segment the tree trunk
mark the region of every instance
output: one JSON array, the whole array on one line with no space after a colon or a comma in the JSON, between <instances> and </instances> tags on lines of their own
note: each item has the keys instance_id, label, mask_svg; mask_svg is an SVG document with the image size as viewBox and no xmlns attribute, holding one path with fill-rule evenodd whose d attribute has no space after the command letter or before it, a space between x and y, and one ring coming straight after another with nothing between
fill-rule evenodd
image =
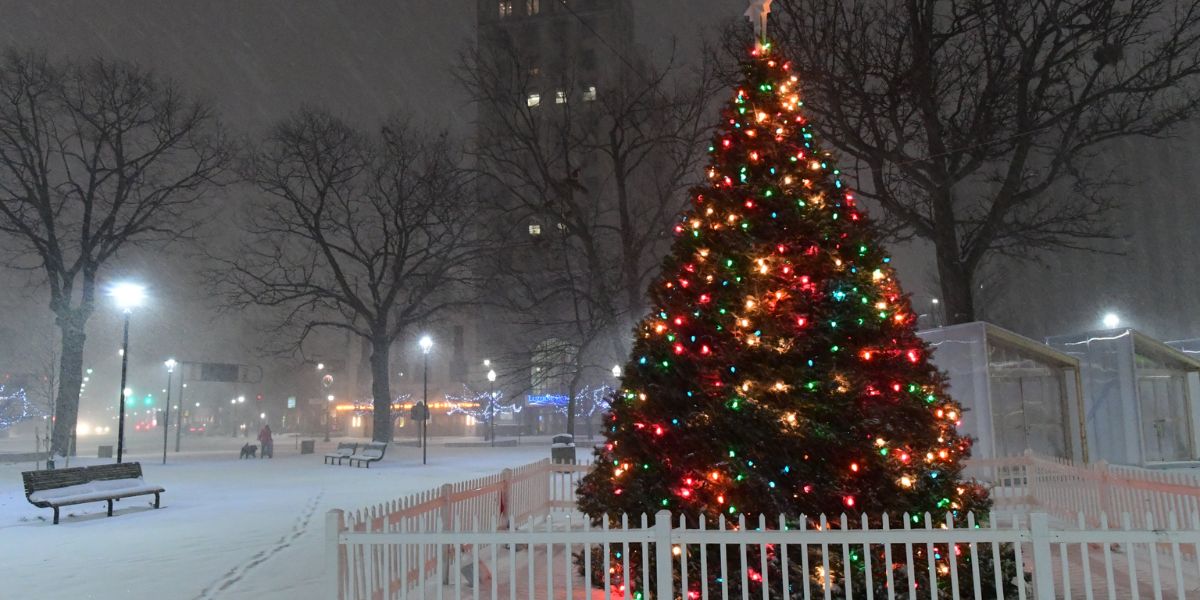
<instances>
[{"instance_id":1,"label":"tree trunk","mask_svg":"<svg viewBox=\"0 0 1200 600\"><path fill-rule=\"evenodd\" d=\"M371 349L370 364L372 383L373 409L373 431L372 440L378 442L390 442L392 434L392 413L391 409L392 401L390 390L390 341L386 335L376 335L371 338Z\"/></svg>"},{"instance_id":2,"label":"tree trunk","mask_svg":"<svg viewBox=\"0 0 1200 600\"><path fill-rule=\"evenodd\" d=\"M86 335L85 331L86 317L81 310L71 310L57 316L56 323L61 331L61 342L57 393L54 405L54 420L51 446L52 456L68 456L71 449L71 442L77 423L79 401L83 372L83 352Z\"/></svg>"},{"instance_id":3,"label":"tree trunk","mask_svg":"<svg viewBox=\"0 0 1200 600\"><path fill-rule=\"evenodd\" d=\"M946 325L951 325L975 321L975 310L973 300L973 270L966 266L954 250L939 249L937 256L937 262L942 298L942 305Z\"/></svg>"}]
</instances>

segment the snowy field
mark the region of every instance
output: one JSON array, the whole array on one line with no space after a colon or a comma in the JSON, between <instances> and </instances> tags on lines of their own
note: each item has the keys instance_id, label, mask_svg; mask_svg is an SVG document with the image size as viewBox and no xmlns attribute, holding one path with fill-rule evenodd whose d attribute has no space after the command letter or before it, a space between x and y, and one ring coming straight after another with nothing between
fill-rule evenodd
<instances>
[{"instance_id":1,"label":"snowy field","mask_svg":"<svg viewBox=\"0 0 1200 600\"><path fill-rule=\"evenodd\" d=\"M153 495L119 501L112 518L106 517L104 502L62 508L62 524L51 526L52 510L33 507L24 497L20 472L33 469L34 463L0 464L0 598L56 599L119 598L208 599L320 598L324 573L324 513L331 508L355 508L539 460L550 455L546 444L501 448L450 448L432 439L428 466L422 466L419 447L389 446L385 459L368 469L322 465L322 455L337 445L318 441L316 455L300 455L294 438L277 438L274 459L237 460L243 438L185 438L183 454L169 454L167 466L161 465L161 439L152 433L135 436L126 460L142 462L146 482L165 487L162 510L152 509ZM112 461L81 458L72 465ZM0 451L25 451L5 443ZM87 454L95 455L94 443L88 442Z\"/></svg>"}]
</instances>

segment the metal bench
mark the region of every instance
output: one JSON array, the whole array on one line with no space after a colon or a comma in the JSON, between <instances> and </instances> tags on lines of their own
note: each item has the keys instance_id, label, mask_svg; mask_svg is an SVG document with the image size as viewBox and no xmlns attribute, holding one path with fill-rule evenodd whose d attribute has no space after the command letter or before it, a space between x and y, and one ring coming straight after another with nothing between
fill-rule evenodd
<instances>
[{"instance_id":1,"label":"metal bench","mask_svg":"<svg viewBox=\"0 0 1200 600\"><path fill-rule=\"evenodd\" d=\"M340 442L335 451L324 455L326 465L327 464L332 464L335 459L337 464L341 464L341 461L355 454L357 447L357 443L344 442Z\"/></svg>"},{"instance_id":2,"label":"metal bench","mask_svg":"<svg viewBox=\"0 0 1200 600\"><path fill-rule=\"evenodd\" d=\"M160 508L160 494L165 491L162 487L148 485L143 481L140 463L136 462L38 471L21 472L27 500L35 506L42 508L52 508L54 512L53 523L59 524L59 507L99 501L107 501L107 515L112 517L113 501L121 498L154 494L154 508Z\"/></svg>"},{"instance_id":3,"label":"metal bench","mask_svg":"<svg viewBox=\"0 0 1200 600\"><path fill-rule=\"evenodd\" d=\"M371 442L361 446L356 453L346 458L351 466L365 466L369 468L370 463L380 461L383 457L388 443L375 442ZM355 465L356 461L359 464Z\"/></svg>"}]
</instances>

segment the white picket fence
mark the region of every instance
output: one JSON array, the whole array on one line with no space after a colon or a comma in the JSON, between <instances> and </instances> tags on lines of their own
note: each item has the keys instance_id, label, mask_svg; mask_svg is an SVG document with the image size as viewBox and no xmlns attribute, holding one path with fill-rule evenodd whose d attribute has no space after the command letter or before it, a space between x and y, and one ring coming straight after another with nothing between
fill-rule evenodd
<instances>
[{"instance_id":1,"label":"white picket fence","mask_svg":"<svg viewBox=\"0 0 1200 600\"><path fill-rule=\"evenodd\" d=\"M1040 510L1073 522L1076 514L1082 512L1088 525L1096 528L1104 515L1131 514L1137 527L1151 527L1144 515L1151 514L1154 523L1165 524L1169 514L1188 515L1200 511L1200 472L1176 470L1155 470L1132 467L1108 465L1102 462L1085 465L1077 465L1063 459L1047 458L1027 453L1023 456L989 460L973 460L968 462L967 475L990 485L992 498L997 508L1018 511Z\"/></svg>"},{"instance_id":2,"label":"white picket fence","mask_svg":"<svg viewBox=\"0 0 1200 600\"><path fill-rule=\"evenodd\" d=\"M491 599L630 598L891 598L1037 598L1200 598L1200 518L1195 510L1155 512L1159 506L1186 508L1182 481L1152 488L1145 475L1077 467L1029 456L973 466L974 475L996 475L997 507L1005 510L977 525L972 514L964 528L943 517L925 514L896 523L863 515L814 520L777 518L721 523L713 530L665 512L624 519L620 527L595 528L574 510L574 488L590 466L538 463L358 511L329 511L327 522L331 598L487 598ZM594 577L593 562L619 554L624 578ZM1002 556L1011 556L1030 580L1026 586L995 568ZM1099 507L1106 496L1109 508L1156 508L1124 513L1111 523ZM839 565L866 561L848 577ZM930 556L945 551L949 563L936 563ZM1119 486L1129 481L1141 482L1129 491ZM1042 512L1021 513L1019 506Z\"/></svg>"}]
</instances>

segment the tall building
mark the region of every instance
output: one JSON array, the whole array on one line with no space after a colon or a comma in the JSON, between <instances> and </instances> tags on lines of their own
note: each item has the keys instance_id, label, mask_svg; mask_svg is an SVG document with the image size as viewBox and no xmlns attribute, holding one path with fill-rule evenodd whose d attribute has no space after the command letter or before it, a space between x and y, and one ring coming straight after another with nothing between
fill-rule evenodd
<instances>
[{"instance_id":1,"label":"tall building","mask_svg":"<svg viewBox=\"0 0 1200 600\"><path fill-rule=\"evenodd\" d=\"M489 86L477 103L476 143L484 149L512 151L515 169L530 157L513 144L514 128L530 137L541 136L551 150L542 154L543 163L532 167L550 172L545 187L528 186L518 190L502 185L483 185L480 192L490 205L504 209L493 225L510 244L496 256L494 270L519 277L532 288L551 289L576 285L563 280L573 276L570 256L563 252L567 226L557 203L602 207L611 193L610 185L581 140L602 132L584 114L630 74L633 42L633 12L630 0L478 0L477 37L479 64L487 64ZM577 372L580 344L570 327L545 326L548 321L567 323L577 316L568 294L553 294L537 309L541 314L523 323L509 323L485 310L474 316L480 355L493 357L508 376L504 384L509 397L519 396L536 405L521 412L526 432L553 432L562 428L561 414L569 389L582 384Z\"/></svg>"}]
</instances>

